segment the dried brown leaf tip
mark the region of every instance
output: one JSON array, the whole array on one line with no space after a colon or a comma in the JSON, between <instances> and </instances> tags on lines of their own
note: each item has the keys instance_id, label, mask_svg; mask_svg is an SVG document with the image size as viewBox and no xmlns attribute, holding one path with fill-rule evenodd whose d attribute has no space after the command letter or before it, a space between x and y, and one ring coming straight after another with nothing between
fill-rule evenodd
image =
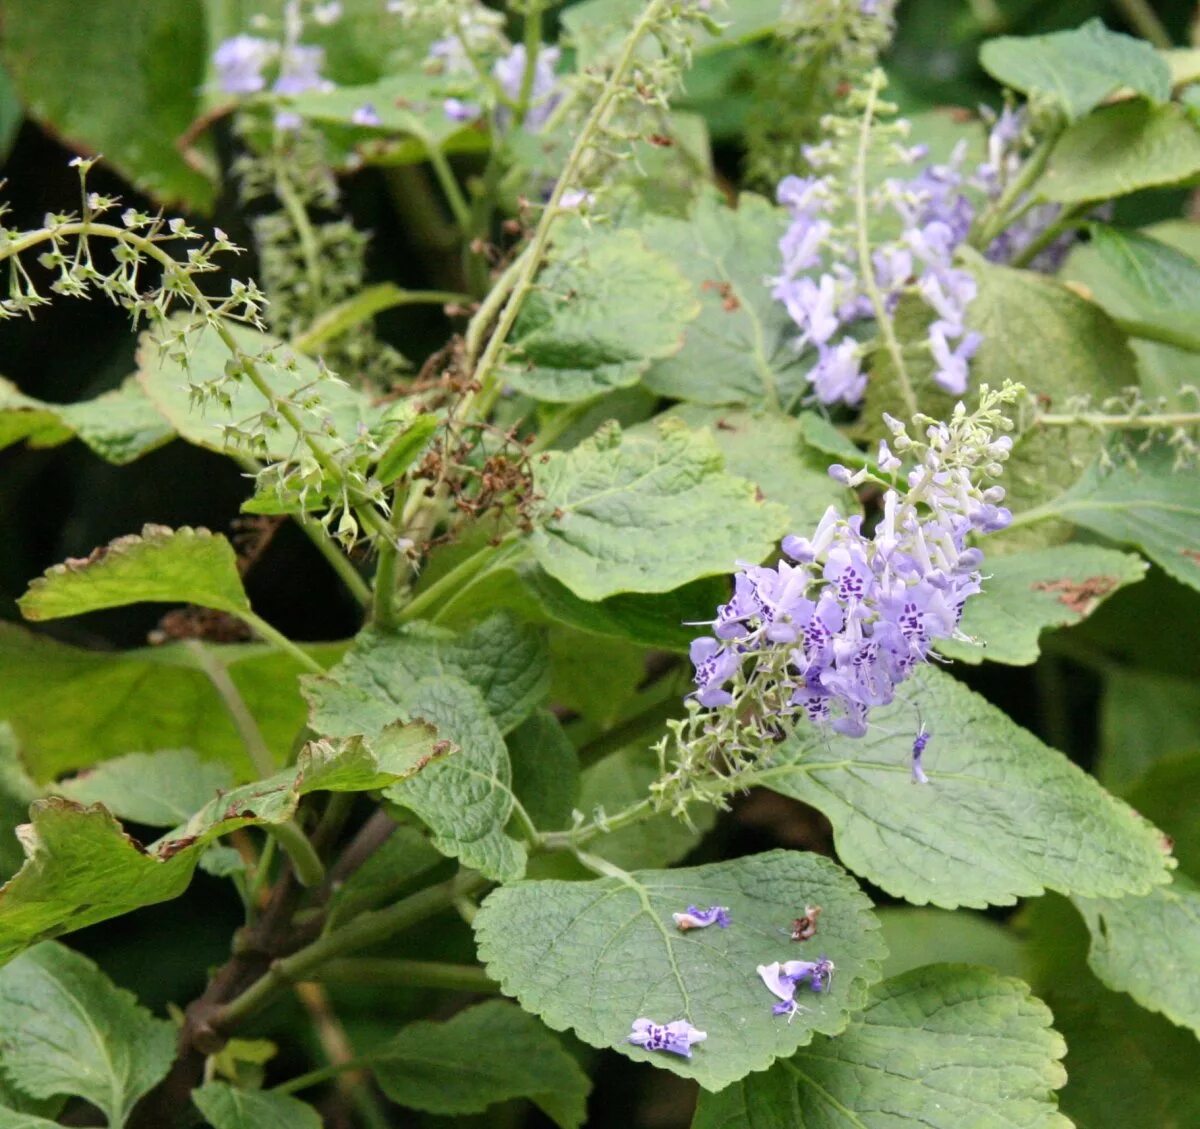
<instances>
[{"instance_id":1,"label":"dried brown leaf tip","mask_svg":"<svg viewBox=\"0 0 1200 1129\"><path fill-rule=\"evenodd\" d=\"M1073 612L1081 616L1087 616L1093 611L1100 601L1117 587L1118 581L1114 577L1100 575L1076 581L1066 579L1036 582L1031 586L1034 591L1046 592L1056 594L1058 601Z\"/></svg>"}]
</instances>

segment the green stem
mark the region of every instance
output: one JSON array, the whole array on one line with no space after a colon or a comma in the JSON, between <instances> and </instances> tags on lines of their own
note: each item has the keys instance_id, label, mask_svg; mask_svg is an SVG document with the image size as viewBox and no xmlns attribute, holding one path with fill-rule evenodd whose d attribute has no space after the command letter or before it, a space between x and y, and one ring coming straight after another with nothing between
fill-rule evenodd
<instances>
[{"instance_id":1,"label":"green stem","mask_svg":"<svg viewBox=\"0 0 1200 1129\"><path fill-rule=\"evenodd\" d=\"M395 545L389 542L384 542L379 545L378 561L373 583L372 623L381 631L390 632L394 631L397 625L395 602L397 582L397 568L399 553Z\"/></svg>"},{"instance_id":2,"label":"green stem","mask_svg":"<svg viewBox=\"0 0 1200 1129\"><path fill-rule=\"evenodd\" d=\"M997 199L980 218L969 237L969 243L982 253L1000 232L1017 218L1021 211L1031 204L1032 200L1021 203L1041 175L1062 130L1061 124L1049 134L1043 137L1023 165L1018 173ZM1010 214L1015 205L1019 210L1017 214Z\"/></svg>"},{"instance_id":3,"label":"green stem","mask_svg":"<svg viewBox=\"0 0 1200 1129\"><path fill-rule=\"evenodd\" d=\"M1067 230L1078 225L1078 221L1095 205L1091 202L1085 202L1063 210L1057 219L1040 232L1023 250L1012 259L1010 265L1015 268L1025 267L1043 250L1048 247Z\"/></svg>"},{"instance_id":4,"label":"green stem","mask_svg":"<svg viewBox=\"0 0 1200 1129\"><path fill-rule=\"evenodd\" d=\"M471 210L461 190L445 155L437 144L426 142L426 152L431 166L459 228L465 234L470 230L471 220Z\"/></svg>"},{"instance_id":5,"label":"green stem","mask_svg":"<svg viewBox=\"0 0 1200 1129\"><path fill-rule=\"evenodd\" d=\"M264 830L276 839L291 860L297 881L306 888L320 885L325 875L324 867L310 841L294 820L281 824L264 826Z\"/></svg>"},{"instance_id":6,"label":"green stem","mask_svg":"<svg viewBox=\"0 0 1200 1129\"><path fill-rule=\"evenodd\" d=\"M1168 50L1174 46L1170 36L1147 0L1115 0L1116 5L1122 12L1129 24L1137 33L1156 47Z\"/></svg>"},{"instance_id":7,"label":"green stem","mask_svg":"<svg viewBox=\"0 0 1200 1129\"><path fill-rule=\"evenodd\" d=\"M627 71L632 67L642 37L659 17L662 10L672 0L649 0L624 43L613 69L577 135L571 150L547 202L528 246L518 259L512 290L499 313L496 326L474 370L474 377L480 388L474 397L466 396L459 403L458 418L463 418L478 398L480 416L486 415L499 391L497 364L522 305L533 288L534 279L547 252L553 227L559 217L562 196L569 189L574 189L585 158L613 108L621 90Z\"/></svg>"},{"instance_id":8,"label":"green stem","mask_svg":"<svg viewBox=\"0 0 1200 1129\"><path fill-rule=\"evenodd\" d=\"M893 365L894 371L909 417L916 416L918 405L914 390L909 378L892 320L877 282L871 257L867 205L867 159L872 126L879 93L884 80L881 72L877 71L870 77L854 166L853 186L856 221L856 241L860 275Z\"/></svg>"},{"instance_id":9,"label":"green stem","mask_svg":"<svg viewBox=\"0 0 1200 1129\"><path fill-rule=\"evenodd\" d=\"M486 885L486 880L474 873L466 872L450 881L424 889L387 908L363 913L344 926L329 933L291 955L275 961L264 975L238 996L221 1007L211 1021L214 1028L224 1030L233 1028L284 992L289 984L307 977L328 960L379 942L452 906L457 898Z\"/></svg>"},{"instance_id":10,"label":"green stem","mask_svg":"<svg viewBox=\"0 0 1200 1129\"><path fill-rule=\"evenodd\" d=\"M1194 353L1200 352L1200 334L1176 328L1133 319L1113 318L1119 328L1129 336L1168 345Z\"/></svg>"},{"instance_id":11,"label":"green stem","mask_svg":"<svg viewBox=\"0 0 1200 1129\"><path fill-rule=\"evenodd\" d=\"M368 985L380 989L388 987L416 988L431 988L488 993L500 991L499 985L490 979L481 967L471 965L402 959L359 957L331 960L320 969L318 977L322 982Z\"/></svg>"},{"instance_id":12,"label":"green stem","mask_svg":"<svg viewBox=\"0 0 1200 1129\"><path fill-rule=\"evenodd\" d=\"M1101 430L1161 430L1200 426L1200 412L1181 412L1175 413L1108 415L1101 413L1059 414L1047 413L1034 416L1032 426L1061 427L1086 426Z\"/></svg>"},{"instance_id":13,"label":"green stem","mask_svg":"<svg viewBox=\"0 0 1200 1129\"><path fill-rule=\"evenodd\" d=\"M525 49L525 65L514 114L516 128L522 127L529 110L543 34L542 23L542 0L529 0L529 5L524 17L523 42Z\"/></svg>"},{"instance_id":14,"label":"green stem","mask_svg":"<svg viewBox=\"0 0 1200 1129\"><path fill-rule=\"evenodd\" d=\"M516 539L516 535L510 533L499 546L488 545L470 555L428 587L416 595L399 613L400 621L405 622L426 616L430 609L436 608L439 614L463 592L485 574L510 558L513 552L520 544ZM437 605L447 596L450 597L440 609Z\"/></svg>"},{"instance_id":15,"label":"green stem","mask_svg":"<svg viewBox=\"0 0 1200 1129\"><path fill-rule=\"evenodd\" d=\"M457 291L441 290L406 290L387 283L372 287L324 312L306 331L289 342L294 348L308 355L314 355L325 345L370 318L386 310L409 305L468 305L474 301L472 295Z\"/></svg>"},{"instance_id":16,"label":"green stem","mask_svg":"<svg viewBox=\"0 0 1200 1129\"><path fill-rule=\"evenodd\" d=\"M548 850L569 850L574 851L581 845L598 836L644 820L655 814L651 799L646 797L627 808L601 821L592 821L566 831L541 833L541 847Z\"/></svg>"},{"instance_id":17,"label":"green stem","mask_svg":"<svg viewBox=\"0 0 1200 1129\"><path fill-rule=\"evenodd\" d=\"M337 574L359 604L365 607L370 605L372 596L371 589L352 562L344 554L338 545L332 540L324 526L304 513L297 513L292 515L298 525Z\"/></svg>"},{"instance_id":18,"label":"green stem","mask_svg":"<svg viewBox=\"0 0 1200 1129\"><path fill-rule=\"evenodd\" d=\"M237 612L238 617L262 638L294 659L310 673L323 674L324 668L296 644L256 614L250 611Z\"/></svg>"},{"instance_id":19,"label":"green stem","mask_svg":"<svg viewBox=\"0 0 1200 1129\"><path fill-rule=\"evenodd\" d=\"M324 289L321 264L321 256L314 229L306 207L287 176L286 158L276 149L275 156L276 173L274 181L274 190L298 236L305 265L305 272L310 290L309 308L315 311L321 308Z\"/></svg>"},{"instance_id":20,"label":"green stem","mask_svg":"<svg viewBox=\"0 0 1200 1129\"><path fill-rule=\"evenodd\" d=\"M369 1056L362 1056L337 1063L333 1063L298 1076L271 1088L270 1093L286 1095L298 1092L337 1078L347 1072L370 1069L376 1060Z\"/></svg>"}]
</instances>

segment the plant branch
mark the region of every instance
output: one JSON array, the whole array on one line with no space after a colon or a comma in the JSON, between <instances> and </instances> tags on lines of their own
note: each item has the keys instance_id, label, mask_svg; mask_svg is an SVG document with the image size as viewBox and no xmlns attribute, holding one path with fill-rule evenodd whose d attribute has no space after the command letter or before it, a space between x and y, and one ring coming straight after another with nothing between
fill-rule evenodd
<instances>
[{"instance_id":1,"label":"plant branch","mask_svg":"<svg viewBox=\"0 0 1200 1129\"><path fill-rule=\"evenodd\" d=\"M317 974L320 981L327 983L364 984L378 988L391 987L415 987L490 993L500 992L500 986L488 977L483 969L475 965L388 958L357 957L335 959L324 964Z\"/></svg>"},{"instance_id":2,"label":"plant branch","mask_svg":"<svg viewBox=\"0 0 1200 1129\"><path fill-rule=\"evenodd\" d=\"M237 616L265 640L294 659L310 673L323 674L325 669L297 645L255 613L249 611L237 612Z\"/></svg>"},{"instance_id":3,"label":"plant branch","mask_svg":"<svg viewBox=\"0 0 1200 1129\"><path fill-rule=\"evenodd\" d=\"M1171 49L1174 45L1170 36L1150 4L1145 0L1115 0L1116 5L1121 11L1130 25L1137 33L1156 47L1163 49Z\"/></svg>"}]
</instances>

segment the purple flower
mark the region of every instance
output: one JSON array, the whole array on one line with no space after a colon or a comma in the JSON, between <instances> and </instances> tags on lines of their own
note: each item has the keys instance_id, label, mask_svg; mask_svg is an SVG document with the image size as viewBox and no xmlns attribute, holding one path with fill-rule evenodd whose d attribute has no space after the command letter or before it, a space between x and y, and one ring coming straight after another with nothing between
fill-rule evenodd
<instances>
[{"instance_id":1,"label":"purple flower","mask_svg":"<svg viewBox=\"0 0 1200 1129\"><path fill-rule=\"evenodd\" d=\"M355 109L351 117L352 124L371 127L381 125L382 121L377 111L372 103L366 103Z\"/></svg>"},{"instance_id":2,"label":"purple flower","mask_svg":"<svg viewBox=\"0 0 1200 1129\"><path fill-rule=\"evenodd\" d=\"M832 961L823 956L815 961L796 960L757 966L757 971L766 986L780 1001L771 1008L774 1015L787 1015L789 1023L799 1011L807 1009L796 1003L794 997L798 985L807 982L813 992L819 993L828 990L835 967Z\"/></svg>"},{"instance_id":3,"label":"purple flower","mask_svg":"<svg viewBox=\"0 0 1200 1129\"><path fill-rule=\"evenodd\" d=\"M322 78L320 71L324 64L325 50L321 47L292 43L285 46L282 53L280 72L273 85L275 93L292 96L314 91L326 91L333 88L333 84Z\"/></svg>"},{"instance_id":4,"label":"purple flower","mask_svg":"<svg viewBox=\"0 0 1200 1129\"><path fill-rule=\"evenodd\" d=\"M236 95L252 94L264 90L266 83L262 70L278 53L278 45L258 37L246 35L238 35L222 42L213 55L213 62L217 72L217 83L224 93Z\"/></svg>"},{"instance_id":5,"label":"purple flower","mask_svg":"<svg viewBox=\"0 0 1200 1129\"><path fill-rule=\"evenodd\" d=\"M691 904L685 912L672 914L673 919L680 932L698 928L703 928L716 924L723 929L728 928L731 923L728 907L720 906L711 906L703 910Z\"/></svg>"},{"instance_id":6,"label":"purple flower","mask_svg":"<svg viewBox=\"0 0 1200 1129\"><path fill-rule=\"evenodd\" d=\"M645 1017L633 1020L632 1032L628 1037L627 1042L653 1050L661 1050L688 1058L692 1058L691 1045L705 1041L708 1033L696 1028L683 1019L663 1025L657 1024Z\"/></svg>"},{"instance_id":7,"label":"purple flower","mask_svg":"<svg viewBox=\"0 0 1200 1129\"><path fill-rule=\"evenodd\" d=\"M911 769L913 783L928 784L928 779L922 767L921 758L931 736L922 724L913 742L912 749Z\"/></svg>"},{"instance_id":8,"label":"purple flower","mask_svg":"<svg viewBox=\"0 0 1200 1129\"><path fill-rule=\"evenodd\" d=\"M464 101L454 97L443 100L443 112L446 118L452 121L463 123L477 120L482 114L482 107L475 103Z\"/></svg>"},{"instance_id":9,"label":"purple flower","mask_svg":"<svg viewBox=\"0 0 1200 1129\"><path fill-rule=\"evenodd\" d=\"M559 47L539 47L523 126L530 132L539 132L561 99L555 69L560 57ZM520 99L527 63L525 44L516 44L507 55L496 61L491 72L507 96L515 102ZM497 115L500 129L507 128L509 114L504 110Z\"/></svg>"},{"instance_id":10,"label":"purple flower","mask_svg":"<svg viewBox=\"0 0 1200 1129\"><path fill-rule=\"evenodd\" d=\"M701 705L711 708L715 706L726 705L732 700L732 696L722 688L740 666L740 659L738 655L722 646L715 638L703 637L693 641L690 648L690 657L695 667L695 680L700 687L697 698Z\"/></svg>"}]
</instances>

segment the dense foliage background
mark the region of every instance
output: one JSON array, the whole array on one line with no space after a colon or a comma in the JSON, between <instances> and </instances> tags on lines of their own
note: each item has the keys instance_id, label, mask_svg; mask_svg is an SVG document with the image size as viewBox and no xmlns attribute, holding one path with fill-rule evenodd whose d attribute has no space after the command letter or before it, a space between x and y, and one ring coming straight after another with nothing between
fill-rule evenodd
<instances>
[{"instance_id":1,"label":"dense foliage background","mask_svg":"<svg viewBox=\"0 0 1200 1129\"><path fill-rule=\"evenodd\" d=\"M1054 1013L1053 1026L1066 1039L1066 1084L1058 1093L1059 1110L1080 1126L1170 1127L1200 1124L1200 1051L1194 1033L1200 1024L1200 909L1186 877L1200 878L1200 828L1194 796L1200 767L1200 660L1195 643L1200 610L1195 573L1197 516L1194 504L1195 470L1185 467L1170 478L1183 517L1159 530L1159 546L1096 524L1074 539L1080 545L1136 545L1149 560L1147 569L1125 553L1127 574L1098 591L1050 589L1044 611L1019 602L1001 610L988 624L992 657L964 646L950 673L1047 745L1059 750L1172 838L1179 866L1169 905L1076 898L1079 912L1060 892L1026 898L1054 884L1035 868L970 895L939 897L916 878L906 906L906 877L895 878L878 859L860 867L843 857L877 907L887 948L881 971L886 978L942 961L978 965L1025 980ZM182 216L205 232L219 227L248 252L224 264L231 277L263 279L273 268L258 258L255 222L278 208L269 193L245 203L238 191L238 157L261 142L251 113L240 124L212 88L211 55L221 41L251 27L257 0L103 0L84 6L68 0L3 0L0 58L0 131L9 229L38 229L47 213L70 209L78 199L79 173L67 163L78 153L106 155L88 174L88 190L121 197L123 207ZM241 551L242 581L256 614L290 639L316 643L348 640L362 628L363 610L307 536L292 521L246 517L240 508L252 489L246 466L196 442L168 441L127 462L99 459L92 443L70 442L51 419L29 427L29 404L17 404L4 384L0 412L0 515L5 533L0 545L0 616L20 623L17 601L44 570L150 524L201 527L230 535ZM342 105L335 111L304 109L337 158L341 198L335 209L359 231L370 233L361 288L389 283L406 290L445 292L447 302L393 305L376 317L370 357L380 384L405 390L437 374L444 345L467 328L469 312L538 221L537 183L528 170L542 168L551 179L562 150L539 154L536 143L513 143L509 179L491 181L486 141L448 146L449 170L462 185L479 184L498 204L479 237L492 246L480 255L467 249L421 150L403 151L403 130L384 142L356 135ZM677 628L681 612L708 617L728 586L704 577L690 598L654 606L630 604L625 618L645 617L643 630L588 632L577 618L572 627L554 620L546 643L555 666L538 711L507 737L539 748L564 736L572 773L582 766L595 803L634 802L656 775L650 762L614 763L611 754L633 747L645 749L661 735L666 718L681 715L692 672L680 653L693 630ZM29 628L0 625L0 719L11 722L17 744L39 747L40 764L25 764L35 781L21 783L18 754L5 752L2 809L0 867L6 877L18 871L23 855L12 830L26 819L25 783L40 795L62 776L120 754L162 749L155 732L169 733L165 746L184 743L189 724L198 743L205 741L203 709L180 701L191 689L157 675L153 659L137 670L97 675L64 653L41 651ZM476 952L467 912L444 911L370 951L371 958L344 959L313 993L284 993L237 1034L271 1043L242 1042L227 1058L209 1057L206 1075L248 1087L270 1086L370 1050L414 1021L447 1021L478 997L469 979L442 987L405 974L404 959L434 960L458 967L473 966ZM810 120L789 137L789 117L823 60L797 63L791 42L765 31L698 50L674 104L679 130L665 145L641 140L647 170L639 190L666 215L688 213L697 185L708 180L730 201L743 189L772 196L779 177L800 172L799 143L816 140ZM917 123L912 139L949 151L938 122L961 124L961 115L933 115L934 110L1004 106L1003 88L980 63L980 46L996 36L1035 36L1076 27L1097 16L1111 29L1187 48L1200 18L1193 3L1103 3L1084 0L1047 4L1026 0L903 0L896 12L895 36L878 60L889 76L886 96ZM211 972L229 959L231 935L244 923L245 901L230 878L201 869L181 895L72 932L66 944L93 959L113 983L133 992L142 1005L161 1018L203 994ZM55 405L88 401L116 389L142 363L127 312L98 297L86 302L58 297L33 317L0 322L0 373L26 396ZM1195 380L1200 291L1186 289L1194 279L1185 272L1174 287L1160 279L1139 293L1128 279L1113 280L1095 255L1101 237L1075 251L1058 273L1085 299L1099 301L1105 326L1079 331L1097 352L1119 350L1129 374L1140 379L1149 399L1165 394L1180 409L1197 407L1178 391ZM728 811L694 810L699 829L661 816L608 853L609 862L630 868L717 864L786 848L837 858L833 833L839 817L799 788L739 791L729 797ZM476 1114L443 1109L397 1082L383 1088L361 1081L343 1088L325 1081L304 1092L327 1125L570 1125L570 1116L527 1100L537 1090L495 1091L504 1101ZM664 1127L691 1125L698 1091L694 1082L576 1040L570 1033L553 1037L593 1078L587 1125ZM1200 176L1200 156L1176 174L1094 193L1087 201L1119 232L1149 229L1182 254L1200 276L1196 183ZM678 410L687 424L716 426L729 470L758 484L770 503L791 501L770 426L747 410L720 394ZM205 632L168 616L163 603L133 603L36 625L37 641L53 639L88 652L115 652ZM992 325L993 340L1004 339L1014 372L992 357L988 372L1025 380L1031 393L1042 392L1037 377L1053 368L1049 386L1063 389L1058 409L1071 391L1104 396L1127 383L1118 376L1098 389L1070 387L1074 370L1049 341L1060 325L1031 298L1022 319ZM405 57L404 33L384 2L346 2L345 42L336 23L323 30L339 86L376 81L389 51ZM629 386L590 412L562 415L554 402L523 420L529 433L554 429L553 447L569 450L610 414L632 427L675 400L687 401L664 375L651 391ZM305 712L296 690L296 668L289 666L257 676L245 693L272 745L288 743L303 727ZM449 880L454 867L429 851L410 817L403 855L397 838L393 869L377 877L380 897L392 903L432 879ZM804 1102L790 1115L782 1098L760 1095L747 1098L769 1124L883 1125L863 1110L809 1122ZM548 41L592 18L627 31L628 19L604 12L605 0L550 7L543 20ZM585 801L554 794L555 770L534 767L514 787L532 811L540 800L552 819ZM997 1105L992 1121L985 1100L963 1125L1059 1125L1033 1099L1019 1113ZM644 293L600 316L629 317L631 335L647 341L645 357L670 355L672 342L655 355L652 334L634 323L639 297L673 311L653 275ZM493 1045L483 1018L478 1029L462 1035L468 1062L499 1054L513 1035L501 1027ZM332 842L343 846L376 807L365 793L348 800ZM418 594L461 561L460 545L435 546ZM93 1107L75 1098L41 1107L66 1124L98 1124ZM1046 824L1032 852L1070 855L1073 828ZM535 859L530 878L587 878L575 859ZM701 1113L695 1125L750 1125L749 1114L728 1105ZM855 430L853 413L834 405L831 418L864 447L880 435L866 426ZM552 1036L539 1026L522 1053L530 1060L549 1061L560 1052L538 1041ZM1055 1079L1050 1052L1026 1066L1047 1096ZM130 816L124 822L140 842L153 841L165 824ZM960 1066L973 1087L987 1090L988 1056ZM10 955L32 939L0 921L0 949ZM830 439L813 441L806 455L805 473L832 458ZM496 416L504 427L520 423L520 396L502 399ZM972 843L980 872L988 870L988 815ZM954 715L966 707L940 702L937 682L917 707ZM829 110L844 109L850 90L866 73L865 67L836 88ZM142 1107L128 1124L171 1124L161 1107ZM484 663L505 652L509 642L474 638ZM375 560L371 545L360 543L350 556L367 577ZM1106 154L1103 144L1088 152L1086 169L1103 180ZM482 606L445 621L463 631L484 619ZM1197 105L1184 91L1172 105L1196 128ZM730 0L728 13L749 20L763 5ZM1185 563L1167 573L1161 568L1163 539ZM926 1067L948 1049L934 1041L915 1052ZM22 1089L22 1074L0 1055L4 1084ZM1030 826L1039 822L1035 786L1021 800ZM994 1017L982 1032L963 1028L958 1035L960 1046L1009 1020ZM823 508L806 495L790 513L818 516ZM1037 1025L1016 1031L1012 1038L1032 1045L1045 1032ZM504 495L506 519L524 520L520 501ZM995 735L996 750L1026 740L1014 730ZM506 13L508 32L518 42L524 24L519 13ZM879 1036L865 1054L903 1054ZM859 905L830 879L830 898L846 897L846 916ZM1140 452L1143 466L1159 470L1160 448ZM213 643L238 642L248 637L239 627L226 639L212 626ZM89 1096L86 1090L50 1086L32 1097L54 1093ZM341 650L313 651L322 667L332 665ZM780 927L804 909L804 897L798 901L780 915ZM1180 150L1177 141L1166 140L1146 160ZM1200 66L1181 52L1177 63L1195 78ZM951 402L943 397L922 402L936 416ZM998 1079L997 1097L1028 1082ZM358 169L347 171L345 157L361 145ZM0 1051L13 1042L0 1013ZM575 586L573 599L597 600L610 593L589 594ZM733 225L732 213L721 210L709 222ZM206 1111L217 1126L268 1122L224 1120ZM712 297L698 286L679 303ZM1161 326L1140 338L1133 321ZM954 739L934 721L934 742ZM413 1031L413 1062L426 1035ZM404 368L378 342L403 353ZM625 261L613 265L619 291ZM736 258L750 242L749 235L730 252ZM553 739L535 730L540 723L554 728ZM418 71L423 50L404 64ZM153 795L156 783L149 777L138 784ZM517 934L523 929L519 913L508 923ZM909 1106L900 1114L915 1121L920 1110ZM316 204L311 211L324 217L333 210ZM1071 580L1086 587L1090 571ZM895 747L906 748L913 736L908 732ZM883 824L890 816L886 810L871 816ZM411 867L411 881L394 869ZM439 707L455 715L454 701ZM105 799L84 791L80 799ZM521 999L531 1012L547 1013Z\"/></svg>"}]
</instances>

